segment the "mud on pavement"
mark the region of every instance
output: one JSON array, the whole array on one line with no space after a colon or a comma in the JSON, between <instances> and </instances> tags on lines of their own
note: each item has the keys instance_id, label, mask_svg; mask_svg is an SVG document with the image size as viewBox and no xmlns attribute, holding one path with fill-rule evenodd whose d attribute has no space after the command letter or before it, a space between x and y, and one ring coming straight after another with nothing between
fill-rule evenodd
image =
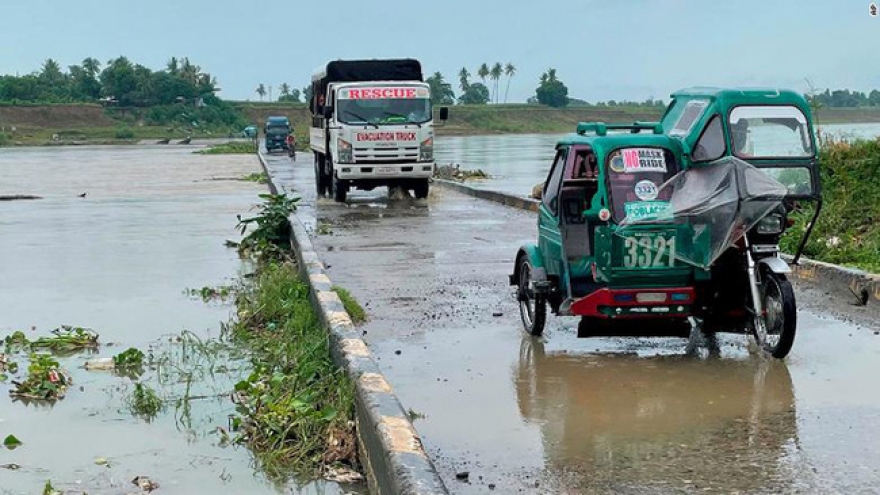
<instances>
[{"instance_id":1,"label":"mud on pavement","mask_svg":"<svg viewBox=\"0 0 880 495\"><path fill-rule=\"evenodd\" d=\"M873 316L851 312L847 302L829 302L827 295L800 288L799 337L789 358L782 362L767 360L740 336L720 336L715 350L697 336L691 339L576 339L576 319L551 317L544 339L532 339L523 333L511 288L506 283L518 245L535 237L535 215L435 188L426 202L403 198L389 200L385 191L353 191L343 206L326 199L315 201L311 161L301 158L284 169L304 198L299 212L333 282L348 289L368 311L368 321L359 328L405 408L411 411L414 423L451 493L657 493L680 492L721 493L868 492L880 484L880 431L873 427L880 419L880 404L873 378L880 370L880 339Z\"/></svg>"}]
</instances>

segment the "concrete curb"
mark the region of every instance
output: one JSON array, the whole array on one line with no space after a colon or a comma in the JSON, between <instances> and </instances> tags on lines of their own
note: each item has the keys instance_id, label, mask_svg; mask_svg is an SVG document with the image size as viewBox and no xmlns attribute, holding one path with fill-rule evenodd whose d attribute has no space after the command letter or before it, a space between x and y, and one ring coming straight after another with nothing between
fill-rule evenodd
<instances>
[{"instance_id":1,"label":"concrete curb","mask_svg":"<svg viewBox=\"0 0 880 495\"><path fill-rule=\"evenodd\" d=\"M799 280L830 288L834 290L844 297L851 297L854 301L858 299L873 305L880 304L880 275L872 274L859 270L808 259L802 257L797 265L792 267L793 277ZM442 187L454 190L471 196L528 211L536 211L540 201L533 199L520 197L501 192L478 189L461 183L443 179L434 179L434 183ZM792 261L792 257L784 256L788 262Z\"/></svg>"},{"instance_id":2,"label":"concrete curb","mask_svg":"<svg viewBox=\"0 0 880 495\"><path fill-rule=\"evenodd\" d=\"M445 179L438 179L434 178L433 183L442 187L449 189L481 199L491 201L515 208L535 212L538 210L538 206L540 202L534 199L520 197L505 193L494 191L474 188L458 182Z\"/></svg>"},{"instance_id":3,"label":"concrete curb","mask_svg":"<svg viewBox=\"0 0 880 495\"><path fill-rule=\"evenodd\" d=\"M332 284L302 222L294 213L289 218L292 231L291 242L301 274L311 287L310 296L314 308L330 332L332 353L335 362L346 371L356 386L356 411L357 431L361 457L372 492L377 494L430 495L448 494L447 489L423 448L420 438L389 383L382 374L371 352L357 331L337 294L331 290ZM260 164L269 178L269 188L273 195L284 189L277 186L265 158L258 152Z\"/></svg>"}]
</instances>

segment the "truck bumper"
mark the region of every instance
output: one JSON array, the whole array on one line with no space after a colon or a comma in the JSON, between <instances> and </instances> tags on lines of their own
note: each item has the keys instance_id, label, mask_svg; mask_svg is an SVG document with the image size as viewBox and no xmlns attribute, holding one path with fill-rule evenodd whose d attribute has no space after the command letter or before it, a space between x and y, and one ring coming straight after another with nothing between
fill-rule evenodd
<instances>
[{"instance_id":1,"label":"truck bumper","mask_svg":"<svg viewBox=\"0 0 880 495\"><path fill-rule=\"evenodd\" d=\"M435 162L413 162L409 163L396 163L392 164L382 163L376 163L334 164L335 173L340 180L348 180L357 181L361 180L380 181L386 180L391 181L411 179L424 179L433 177Z\"/></svg>"}]
</instances>

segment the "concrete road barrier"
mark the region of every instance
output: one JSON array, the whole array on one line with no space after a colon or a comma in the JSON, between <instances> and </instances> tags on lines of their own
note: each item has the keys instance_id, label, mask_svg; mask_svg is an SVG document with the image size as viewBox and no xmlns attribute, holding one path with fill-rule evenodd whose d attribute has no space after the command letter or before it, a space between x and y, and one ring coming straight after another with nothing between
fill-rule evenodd
<instances>
[{"instance_id":1,"label":"concrete road barrier","mask_svg":"<svg viewBox=\"0 0 880 495\"><path fill-rule=\"evenodd\" d=\"M442 187L449 189L478 198L488 200L508 206L533 212L537 212L539 201L531 198L526 198L500 192L475 188L458 182L445 179L433 179L433 183Z\"/></svg>"},{"instance_id":2,"label":"concrete road barrier","mask_svg":"<svg viewBox=\"0 0 880 495\"><path fill-rule=\"evenodd\" d=\"M296 257L298 269L311 286L310 296L315 310L331 334L331 352L336 363L343 368L356 385L356 417L360 456L372 492L377 494L428 495L447 495L448 491L424 449L419 436L392 388L381 372L371 352L357 331L337 294L331 290L332 284L302 222L294 213L289 217L292 233L290 242ZM284 190L276 182L275 176L262 154L258 154L260 163L269 178L269 189L274 195Z\"/></svg>"}]
</instances>

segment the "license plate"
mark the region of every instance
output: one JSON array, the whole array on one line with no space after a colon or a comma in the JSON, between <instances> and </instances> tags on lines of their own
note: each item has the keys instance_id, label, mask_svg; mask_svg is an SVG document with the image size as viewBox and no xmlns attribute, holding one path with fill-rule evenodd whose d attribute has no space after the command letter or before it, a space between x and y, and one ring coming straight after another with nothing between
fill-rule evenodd
<instances>
[{"instance_id":1,"label":"license plate","mask_svg":"<svg viewBox=\"0 0 880 495\"><path fill-rule=\"evenodd\" d=\"M633 234L623 238L623 267L628 268L640 268L647 269L654 268L671 267L675 265L676 249L676 240L674 232L647 232Z\"/></svg>"},{"instance_id":2,"label":"license plate","mask_svg":"<svg viewBox=\"0 0 880 495\"><path fill-rule=\"evenodd\" d=\"M376 171L379 174L390 174L394 173L394 168L392 167L378 167Z\"/></svg>"}]
</instances>

